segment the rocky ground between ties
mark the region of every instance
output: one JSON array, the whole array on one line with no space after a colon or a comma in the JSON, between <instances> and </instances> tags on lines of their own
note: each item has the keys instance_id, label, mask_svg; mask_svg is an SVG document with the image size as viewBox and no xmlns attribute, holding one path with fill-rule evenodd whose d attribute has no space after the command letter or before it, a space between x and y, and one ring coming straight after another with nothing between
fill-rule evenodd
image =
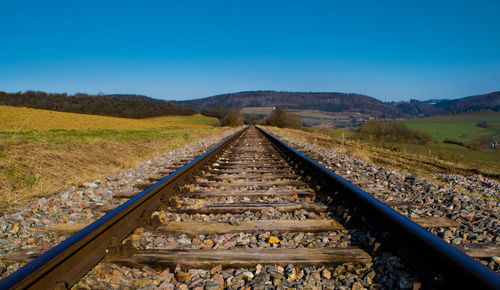
<instances>
[{"instance_id":1,"label":"rocky ground between ties","mask_svg":"<svg viewBox=\"0 0 500 290\"><path fill-rule=\"evenodd\" d=\"M413 277L399 274L405 267L398 258L388 255L380 258L378 262L372 265L358 265L350 263L335 267L295 266L290 264L285 266L269 266L261 265L248 269L241 268L235 269L224 269L218 265L209 270L197 269L189 269L184 271L180 268L170 269L154 269L148 266L138 269L106 264L101 264L89 273L75 288L82 289L111 289L196 289L200 290L207 289L338 289L410 289L414 286ZM375 283L376 272L384 272L388 273L383 280L379 280Z\"/></svg>"}]
</instances>

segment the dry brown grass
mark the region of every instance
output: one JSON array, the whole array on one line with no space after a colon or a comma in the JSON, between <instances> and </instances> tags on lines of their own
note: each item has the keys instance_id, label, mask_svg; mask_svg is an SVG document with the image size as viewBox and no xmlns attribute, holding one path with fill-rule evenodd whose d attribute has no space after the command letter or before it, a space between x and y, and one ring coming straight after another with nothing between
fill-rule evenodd
<instances>
[{"instance_id":1,"label":"dry brown grass","mask_svg":"<svg viewBox=\"0 0 500 290\"><path fill-rule=\"evenodd\" d=\"M67 113L33 109L0 106L0 215L20 208L28 201L53 194L69 186L92 180L133 167L144 161L204 138L219 135L230 129L214 127L219 122L215 119L202 116L171 116L140 120Z\"/></svg>"},{"instance_id":2,"label":"dry brown grass","mask_svg":"<svg viewBox=\"0 0 500 290\"><path fill-rule=\"evenodd\" d=\"M0 138L0 216L7 212L12 212L22 207L24 203L39 197L49 196L72 185L76 185L133 167L147 160L186 145L192 142L215 135L219 135L229 129L223 128L213 128L209 130L192 131L188 135L178 134L167 139L163 138L126 142L110 141L88 142L67 142L51 143L38 140L37 141Z\"/></svg>"},{"instance_id":3,"label":"dry brown grass","mask_svg":"<svg viewBox=\"0 0 500 290\"><path fill-rule=\"evenodd\" d=\"M263 126L268 130L277 132L282 135L303 143L308 143L323 148L332 150L340 153L344 153L356 158L367 162L371 162L371 155L367 152L367 148L361 144L353 141L347 140L344 138L335 138L324 134L307 132L300 130L283 128L279 128Z\"/></svg>"},{"instance_id":4,"label":"dry brown grass","mask_svg":"<svg viewBox=\"0 0 500 290\"><path fill-rule=\"evenodd\" d=\"M81 114L61 112L20 107L0 106L0 131L19 132L17 131L36 130L42 131L53 130L121 130L135 130L168 127L198 128L208 125L218 123L217 119L201 116L174 116L160 117L145 119L133 119Z\"/></svg>"},{"instance_id":5,"label":"dry brown grass","mask_svg":"<svg viewBox=\"0 0 500 290\"><path fill-rule=\"evenodd\" d=\"M339 135L334 137L324 134L306 132L301 130L287 129L282 129L271 127L266 127L268 130L278 132L282 135L296 140L301 142L310 143L329 150L346 154L350 156L388 168L411 173L417 173L423 176L430 177L433 173L460 174L464 175L481 174L489 176L498 180L499 175L499 167L486 167L492 165L488 163L473 163L458 159L444 158L431 154L423 154L413 153L397 150L393 150L374 144L361 143L343 138Z\"/></svg>"}]
</instances>

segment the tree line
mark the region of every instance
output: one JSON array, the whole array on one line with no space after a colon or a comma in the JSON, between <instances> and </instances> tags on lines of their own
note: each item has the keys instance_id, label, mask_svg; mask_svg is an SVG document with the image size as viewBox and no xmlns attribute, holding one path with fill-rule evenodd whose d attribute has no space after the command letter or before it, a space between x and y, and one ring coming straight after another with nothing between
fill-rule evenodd
<instances>
[{"instance_id":1,"label":"tree line","mask_svg":"<svg viewBox=\"0 0 500 290\"><path fill-rule=\"evenodd\" d=\"M266 125L284 128L293 128L297 129L302 126L300 118L286 110L281 108L275 108L267 118L263 119L259 118L259 116L254 114L243 117L237 109L226 109L221 106L218 106L213 109L204 109L200 111L202 115L219 118L222 126L239 126L244 124L251 125Z\"/></svg>"},{"instance_id":2,"label":"tree line","mask_svg":"<svg viewBox=\"0 0 500 290\"><path fill-rule=\"evenodd\" d=\"M251 116L243 117L237 109L228 109L218 106L213 109L204 109L200 111L167 101L159 100L139 95L94 95L79 93L73 95L69 95L65 93L48 93L40 91L30 91L11 93L0 91L0 105L32 108L74 113L78 113L129 118L145 118L170 115L192 115L198 113L211 117L215 117L219 119L222 126L239 126L244 124L265 124L271 126L297 128L301 125L299 118L283 109L275 109L270 116L263 120L256 116Z\"/></svg>"},{"instance_id":3,"label":"tree line","mask_svg":"<svg viewBox=\"0 0 500 290\"><path fill-rule=\"evenodd\" d=\"M38 91L29 91L13 93L8 93L0 91L0 105L35 108L65 112L131 118L145 118L170 115L192 115L199 112L194 109L185 107L168 101L158 100L143 96L137 95L92 95L80 93L72 95L64 93L49 93Z\"/></svg>"}]
</instances>

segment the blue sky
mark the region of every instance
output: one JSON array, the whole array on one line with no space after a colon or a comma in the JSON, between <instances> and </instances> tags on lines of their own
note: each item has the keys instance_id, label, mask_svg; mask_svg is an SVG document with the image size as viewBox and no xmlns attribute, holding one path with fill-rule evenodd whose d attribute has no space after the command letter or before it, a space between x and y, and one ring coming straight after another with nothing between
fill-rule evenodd
<instances>
[{"instance_id":1,"label":"blue sky","mask_svg":"<svg viewBox=\"0 0 500 290\"><path fill-rule=\"evenodd\" d=\"M199 98L221 93L251 90L312 91L333 91L362 93L385 101L398 100L463 97L500 90L500 1L428 1L424 0L366 1L82 1L19 1L0 1L0 90L11 92L29 90L39 90L51 92L122 93L143 94L162 99L178 99Z\"/></svg>"}]
</instances>

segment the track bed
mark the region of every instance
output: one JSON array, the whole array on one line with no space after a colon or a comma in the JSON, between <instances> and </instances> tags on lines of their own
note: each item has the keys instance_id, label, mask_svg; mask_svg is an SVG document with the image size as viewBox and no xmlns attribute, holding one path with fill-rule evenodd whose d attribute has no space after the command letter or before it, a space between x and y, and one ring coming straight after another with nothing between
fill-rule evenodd
<instances>
[{"instance_id":1,"label":"track bed","mask_svg":"<svg viewBox=\"0 0 500 290\"><path fill-rule=\"evenodd\" d=\"M250 127L210 152L185 166L181 162L176 172L167 171L151 176L148 181L135 185L138 190L116 194L115 199L131 199L120 206L104 206L101 210L109 213L100 224L62 226L58 229L78 233L57 251L46 257L45 262L51 264L42 275L26 271L3 280L4 285L47 286L69 287L77 281L76 288L140 288L144 281L154 281L153 285L168 289L290 289L333 289L340 286L356 289L371 288L418 288L434 280L428 277L431 269L419 271L415 264L421 263L421 259L409 257L407 249L397 243L392 249L390 226L372 226L377 220L370 221L365 205L356 205L350 197L345 198L345 185L335 186L335 180L330 181L299 159L293 157L255 127ZM447 218L413 217L409 227L417 224L427 228L447 228L460 226ZM59 278L68 266L75 265L75 273ZM440 273L435 276L444 281L434 281L438 287L450 282ZM410 266L400 257L400 253L408 262L418 261ZM62 260L73 260L62 267ZM26 261L41 254L35 252ZM61 250L73 250L69 255ZM493 283L499 279L492 274ZM90 272L79 278L91 268Z\"/></svg>"}]
</instances>

